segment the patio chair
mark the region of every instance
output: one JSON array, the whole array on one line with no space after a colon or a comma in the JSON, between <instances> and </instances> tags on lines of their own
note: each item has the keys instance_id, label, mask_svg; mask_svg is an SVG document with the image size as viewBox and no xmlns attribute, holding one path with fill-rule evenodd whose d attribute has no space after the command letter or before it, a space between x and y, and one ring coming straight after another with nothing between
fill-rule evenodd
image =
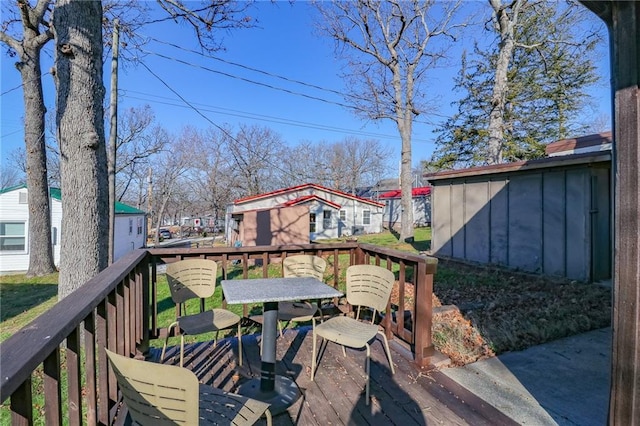
<instances>
[{"instance_id":1,"label":"patio chair","mask_svg":"<svg viewBox=\"0 0 640 426\"><path fill-rule=\"evenodd\" d=\"M190 370L180 367L138 360L120 355L105 349L109 362L117 380L124 402L133 421L141 426L214 424L239 425L253 425L264 415L269 426L273 423L269 409L269 404L218 389L208 385L200 384L195 374Z\"/></svg>"},{"instance_id":2,"label":"patio chair","mask_svg":"<svg viewBox=\"0 0 640 426\"><path fill-rule=\"evenodd\" d=\"M216 332L214 347L218 338L218 331L237 326L238 350L239 365L242 366L242 350L241 317L229 310L217 308L205 310L205 299L211 297L215 292L217 273L217 263L211 260L201 259L187 259L168 264L166 270L166 274L173 302L178 306L176 321L171 324L168 329L161 355L161 360L164 360L167 343L173 329L178 329L181 337L180 358L180 366L183 366L184 352L184 336L201 334L211 332ZM186 311L186 301L200 298L200 312L188 315Z\"/></svg>"},{"instance_id":3,"label":"patio chair","mask_svg":"<svg viewBox=\"0 0 640 426\"><path fill-rule=\"evenodd\" d=\"M395 280L394 273L384 268L373 265L352 265L347 269L346 276L347 292L346 297L349 304L357 307L355 318L344 316L333 317L313 328L313 347L311 371L311 378L313 382L317 361L316 342L318 337L342 345L343 355L346 356L345 346L357 349L366 348L366 363L365 367L366 379L366 404L369 404L370 382L370 344L378 334L382 336L384 346L392 374L394 374L395 370L386 336L374 322L377 313L386 309ZM368 308L372 310L371 321L360 321L362 308Z\"/></svg>"},{"instance_id":4,"label":"patio chair","mask_svg":"<svg viewBox=\"0 0 640 426\"><path fill-rule=\"evenodd\" d=\"M296 255L287 257L283 261L283 277L313 277L324 282L324 273L327 265L326 260L318 256L310 255ZM308 302L280 302L278 308L278 322L281 338L284 330L291 322L302 322L309 321L318 314L321 314L321 310L316 304ZM282 322L286 325L282 328Z\"/></svg>"}]
</instances>

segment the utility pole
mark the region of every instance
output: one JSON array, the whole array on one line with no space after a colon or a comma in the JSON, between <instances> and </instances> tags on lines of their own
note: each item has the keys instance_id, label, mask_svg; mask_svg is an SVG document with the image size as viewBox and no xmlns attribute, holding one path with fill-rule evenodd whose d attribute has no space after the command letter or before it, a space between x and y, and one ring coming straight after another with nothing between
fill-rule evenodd
<instances>
[{"instance_id":1,"label":"utility pole","mask_svg":"<svg viewBox=\"0 0 640 426\"><path fill-rule=\"evenodd\" d=\"M108 174L109 196L109 240L108 263L112 264L114 260L115 230L115 185L117 137L117 123L118 59L119 37L119 21L116 17L114 21L112 48L111 79L110 112L110 128L108 156Z\"/></svg>"}]
</instances>

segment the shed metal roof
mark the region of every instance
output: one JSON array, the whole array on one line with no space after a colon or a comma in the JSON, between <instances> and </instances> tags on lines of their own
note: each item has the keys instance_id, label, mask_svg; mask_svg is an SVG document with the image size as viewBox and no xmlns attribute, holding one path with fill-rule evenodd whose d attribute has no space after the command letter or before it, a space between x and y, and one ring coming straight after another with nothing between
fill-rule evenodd
<instances>
[{"instance_id":1,"label":"shed metal roof","mask_svg":"<svg viewBox=\"0 0 640 426\"><path fill-rule=\"evenodd\" d=\"M523 161L470 168L458 170L450 170L427 174L423 175L429 182L435 182L450 179L506 173L521 172L549 168L595 163L610 162L612 157L610 151L599 151L579 154L575 154L544 158L535 160Z\"/></svg>"}]
</instances>

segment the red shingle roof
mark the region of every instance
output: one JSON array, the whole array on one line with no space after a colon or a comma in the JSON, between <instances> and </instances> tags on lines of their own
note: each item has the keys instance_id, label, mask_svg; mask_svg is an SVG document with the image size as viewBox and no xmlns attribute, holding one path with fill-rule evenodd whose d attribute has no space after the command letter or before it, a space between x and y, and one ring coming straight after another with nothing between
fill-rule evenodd
<instances>
[{"instance_id":1,"label":"red shingle roof","mask_svg":"<svg viewBox=\"0 0 640 426\"><path fill-rule=\"evenodd\" d=\"M380 207L384 207L384 205L375 201L357 196L333 189L328 188L317 184L309 183L292 187L291 187L252 196L241 198L234 201L235 206L247 202L257 200L291 192L307 189L314 189L324 191L355 200Z\"/></svg>"},{"instance_id":2,"label":"red shingle roof","mask_svg":"<svg viewBox=\"0 0 640 426\"><path fill-rule=\"evenodd\" d=\"M412 188L412 197L416 197L429 195L431 192L431 187L427 186L428 187L420 187ZM399 190L394 190L386 192L380 195L379 198L383 199L390 198L401 198L401 190L397 189Z\"/></svg>"},{"instance_id":3,"label":"red shingle roof","mask_svg":"<svg viewBox=\"0 0 640 426\"><path fill-rule=\"evenodd\" d=\"M306 195L283 203L284 206L293 206L303 204L310 201L318 201L333 207L339 210L341 206L338 204L322 198L316 195Z\"/></svg>"}]
</instances>

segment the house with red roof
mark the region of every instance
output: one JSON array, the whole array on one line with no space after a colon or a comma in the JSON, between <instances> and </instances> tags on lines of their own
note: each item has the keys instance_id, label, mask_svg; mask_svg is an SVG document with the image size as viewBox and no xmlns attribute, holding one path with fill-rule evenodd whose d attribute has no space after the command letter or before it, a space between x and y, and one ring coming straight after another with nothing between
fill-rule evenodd
<instances>
[{"instance_id":1,"label":"house with red roof","mask_svg":"<svg viewBox=\"0 0 640 426\"><path fill-rule=\"evenodd\" d=\"M382 203L312 183L305 184L238 199L227 207L226 222L226 239L229 244L256 245L277 245L287 243L307 243L311 241L360 234L381 232L384 206Z\"/></svg>"},{"instance_id":2,"label":"house with red roof","mask_svg":"<svg viewBox=\"0 0 640 426\"><path fill-rule=\"evenodd\" d=\"M430 201L431 187L427 186L424 187L416 187L412 188L412 201L414 226L428 226L431 222L431 205ZM383 227L390 229L399 229L401 225L401 190L397 189L383 193L379 196L379 200L385 203L385 207L383 215Z\"/></svg>"}]
</instances>

